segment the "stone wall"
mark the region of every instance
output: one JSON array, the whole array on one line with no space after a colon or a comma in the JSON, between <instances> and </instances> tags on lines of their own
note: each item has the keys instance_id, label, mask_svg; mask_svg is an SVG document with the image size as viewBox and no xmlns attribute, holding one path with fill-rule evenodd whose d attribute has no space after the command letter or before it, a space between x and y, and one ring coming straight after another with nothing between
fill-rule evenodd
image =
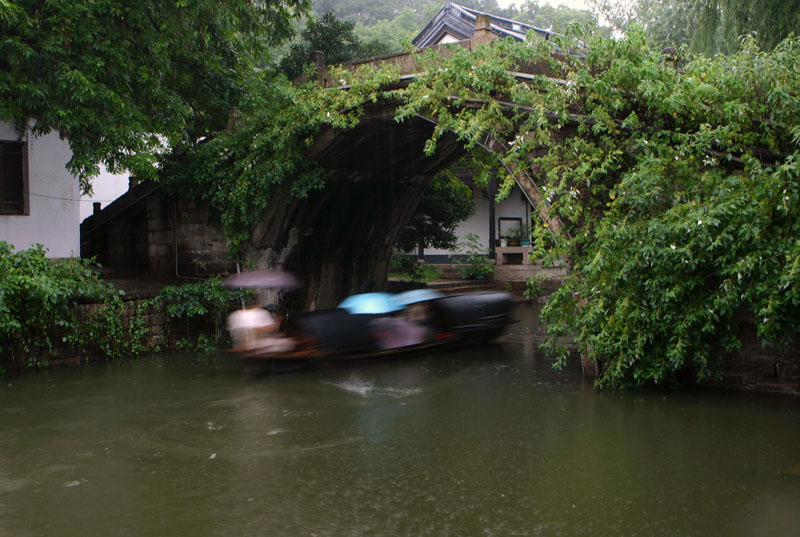
<instances>
[{"instance_id":1,"label":"stone wall","mask_svg":"<svg viewBox=\"0 0 800 537\"><path fill-rule=\"evenodd\" d=\"M212 321L200 322L193 319L191 323L183 322L169 321L164 303L160 301L152 301L136 298L123 301L122 321L124 326L128 326L139 314L146 333L143 343L147 348L147 352L160 352L180 350L180 343L185 340L196 341L199 336L204 335L208 336L213 340L215 329ZM37 366L75 365L103 360L104 356L99 348L86 347L78 349L65 345L62 341L63 334L54 333L50 336L54 346L52 350L39 350L26 353L18 349L5 349L0 358L0 370L13 371ZM101 305L96 304L80 304L78 308L78 320L88 319Z\"/></svg>"},{"instance_id":2,"label":"stone wall","mask_svg":"<svg viewBox=\"0 0 800 537\"><path fill-rule=\"evenodd\" d=\"M229 251L220 231L209 223L209 212L206 205L196 203L191 200L160 196L153 196L147 199L147 250L151 270L157 274L187 277L207 277L215 274L235 272L235 265L229 261Z\"/></svg>"},{"instance_id":3,"label":"stone wall","mask_svg":"<svg viewBox=\"0 0 800 537\"><path fill-rule=\"evenodd\" d=\"M532 263L528 265L518 264L499 264L495 264L493 277L495 281L506 282L523 282L530 278L542 278L548 281L553 281L559 284L566 278L567 274L566 267L562 264L555 266L544 266L540 263Z\"/></svg>"},{"instance_id":4,"label":"stone wall","mask_svg":"<svg viewBox=\"0 0 800 537\"><path fill-rule=\"evenodd\" d=\"M726 356L723 374L723 384L727 387L766 392L790 393L800 395L800 348L795 340L786 348L780 350L769 344L763 344L756 334L755 325L750 316L741 316L739 320L740 329L739 333L742 343L741 350Z\"/></svg>"},{"instance_id":5,"label":"stone wall","mask_svg":"<svg viewBox=\"0 0 800 537\"><path fill-rule=\"evenodd\" d=\"M122 272L134 272L154 274L163 277L193 277L206 278L215 274L236 272L235 264L229 261L229 251L221 232L213 225L207 205L171 196L161 191L156 184L145 182L134 185L131 190L100 213L86 219L81 228L81 256L94 257L105 267Z\"/></svg>"}]
</instances>

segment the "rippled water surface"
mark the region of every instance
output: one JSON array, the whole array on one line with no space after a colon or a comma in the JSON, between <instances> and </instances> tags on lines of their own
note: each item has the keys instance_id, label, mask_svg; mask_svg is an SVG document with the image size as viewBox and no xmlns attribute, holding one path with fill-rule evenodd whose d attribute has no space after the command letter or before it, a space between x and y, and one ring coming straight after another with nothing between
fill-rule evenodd
<instances>
[{"instance_id":1,"label":"rippled water surface","mask_svg":"<svg viewBox=\"0 0 800 537\"><path fill-rule=\"evenodd\" d=\"M536 310L522 306L518 312L522 322L494 345L354 367L254 378L225 356L161 356L121 363L0 378L0 536L56 536L512 536L800 536L800 400L722 391L608 393L597 391L581 379L578 367L555 374L536 348L540 337Z\"/></svg>"}]
</instances>

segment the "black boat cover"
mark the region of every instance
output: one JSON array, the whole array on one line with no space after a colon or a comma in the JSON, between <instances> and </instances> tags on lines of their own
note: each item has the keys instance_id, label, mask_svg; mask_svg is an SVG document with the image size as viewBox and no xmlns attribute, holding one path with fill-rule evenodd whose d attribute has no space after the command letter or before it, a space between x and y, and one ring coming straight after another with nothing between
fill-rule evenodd
<instances>
[{"instance_id":1,"label":"black boat cover","mask_svg":"<svg viewBox=\"0 0 800 537\"><path fill-rule=\"evenodd\" d=\"M515 321L512 316L513 302L510 295L504 292L480 292L466 294L450 295L431 301L439 311L444 322L445 329L450 331L467 334L485 331L489 332L498 330Z\"/></svg>"},{"instance_id":2,"label":"black boat cover","mask_svg":"<svg viewBox=\"0 0 800 537\"><path fill-rule=\"evenodd\" d=\"M342 353L365 352L376 350L375 344L370 334L368 323L375 318L375 315L359 314L352 314L343 309L333 308L304 313L297 316L294 321L304 333L320 341L327 352L332 353Z\"/></svg>"},{"instance_id":3,"label":"black boat cover","mask_svg":"<svg viewBox=\"0 0 800 537\"><path fill-rule=\"evenodd\" d=\"M513 304L510 294L503 292L480 292L456 295L447 295L427 302L437 313L438 320L436 331L453 332L464 336L490 339L499 336L505 327L515 321L512 316ZM352 314L340 307L304 313L296 316L292 322L307 335L320 341L325 351L331 354L374 352L381 350L372 335L374 327L369 324L380 315Z\"/></svg>"}]
</instances>

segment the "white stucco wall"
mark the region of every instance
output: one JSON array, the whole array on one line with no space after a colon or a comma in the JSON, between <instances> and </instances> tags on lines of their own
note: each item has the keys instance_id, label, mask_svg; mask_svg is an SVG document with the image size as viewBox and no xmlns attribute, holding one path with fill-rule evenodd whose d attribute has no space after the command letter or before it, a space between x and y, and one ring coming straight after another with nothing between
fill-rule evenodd
<instances>
[{"instance_id":1,"label":"white stucco wall","mask_svg":"<svg viewBox=\"0 0 800 537\"><path fill-rule=\"evenodd\" d=\"M81 196L80 202L79 217L80 222L93 214L93 202L101 202L101 208L104 208L123 194L127 192L129 185L129 174L113 174L109 172L101 165L100 175L93 178L91 182L93 191L91 195L87 196Z\"/></svg>"},{"instance_id":2,"label":"white stucco wall","mask_svg":"<svg viewBox=\"0 0 800 537\"><path fill-rule=\"evenodd\" d=\"M470 232L479 236L483 246L488 250L489 244L489 230L490 224L489 219L490 199L484 196L481 190L472 185L476 207L475 213L467 220L461 223L456 230L456 234L460 239ZM522 199L522 193L519 187L515 186L507 198L500 202L495 204L495 238L499 238L498 218L503 217L510 217L521 218L522 222L529 221L531 213L530 205L527 201ZM431 248L424 251L424 255L448 255L449 251Z\"/></svg>"},{"instance_id":3,"label":"white stucco wall","mask_svg":"<svg viewBox=\"0 0 800 537\"><path fill-rule=\"evenodd\" d=\"M439 42L439 44L447 44L460 42L460 39L446 32Z\"/></svg>"},{"instance_id":4,"label":"white stucco wall","mask_svg":"<svg viewBox=\"0 0 800 537\"><path fill-rule=\"evenodd\" d=\"M80 252L79 235L79 180L66 170L65 166L71 157L68 141L61 139L57 131L52 131L45 136L35 137L28 132L23 139L27 142L29 215L0 215L0 239L13 245L16 250L28 249L38 242L48 250L48 258L78 257ZM15 141L20 138L12 123L0 121L0 140Z\"/></svg>"}]
</instances>

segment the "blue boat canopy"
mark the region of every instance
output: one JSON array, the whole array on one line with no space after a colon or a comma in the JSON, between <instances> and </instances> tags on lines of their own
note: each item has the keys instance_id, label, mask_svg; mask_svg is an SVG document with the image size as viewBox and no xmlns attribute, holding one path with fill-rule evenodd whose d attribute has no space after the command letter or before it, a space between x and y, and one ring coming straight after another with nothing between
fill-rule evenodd
<instances>
[{"instance_id":1,"label":"blue boat canopy","mask_svg":"<svg viewBox=\"0 0 800 537\"><path fill-rule=\"evenodd\" d=\"M337 307L354 314L381 314L394 312L404 309L404 305L399 302L393 294L380 292L372 292L353 295L342 301Z\"/></svg>"},{"instance_id":2,"label":"blue boat canopy","mask_svg":"<svg viewBox=\"0 0 800 537\"><path fill-rule=\"evenodd\" d=\"M405 306L406 305L417 303L440 298L446 295L431 289L423 288L421 289L415 289L399 293L395 295L395 299L401 304Z\"/></svg>"}]
</instances>

